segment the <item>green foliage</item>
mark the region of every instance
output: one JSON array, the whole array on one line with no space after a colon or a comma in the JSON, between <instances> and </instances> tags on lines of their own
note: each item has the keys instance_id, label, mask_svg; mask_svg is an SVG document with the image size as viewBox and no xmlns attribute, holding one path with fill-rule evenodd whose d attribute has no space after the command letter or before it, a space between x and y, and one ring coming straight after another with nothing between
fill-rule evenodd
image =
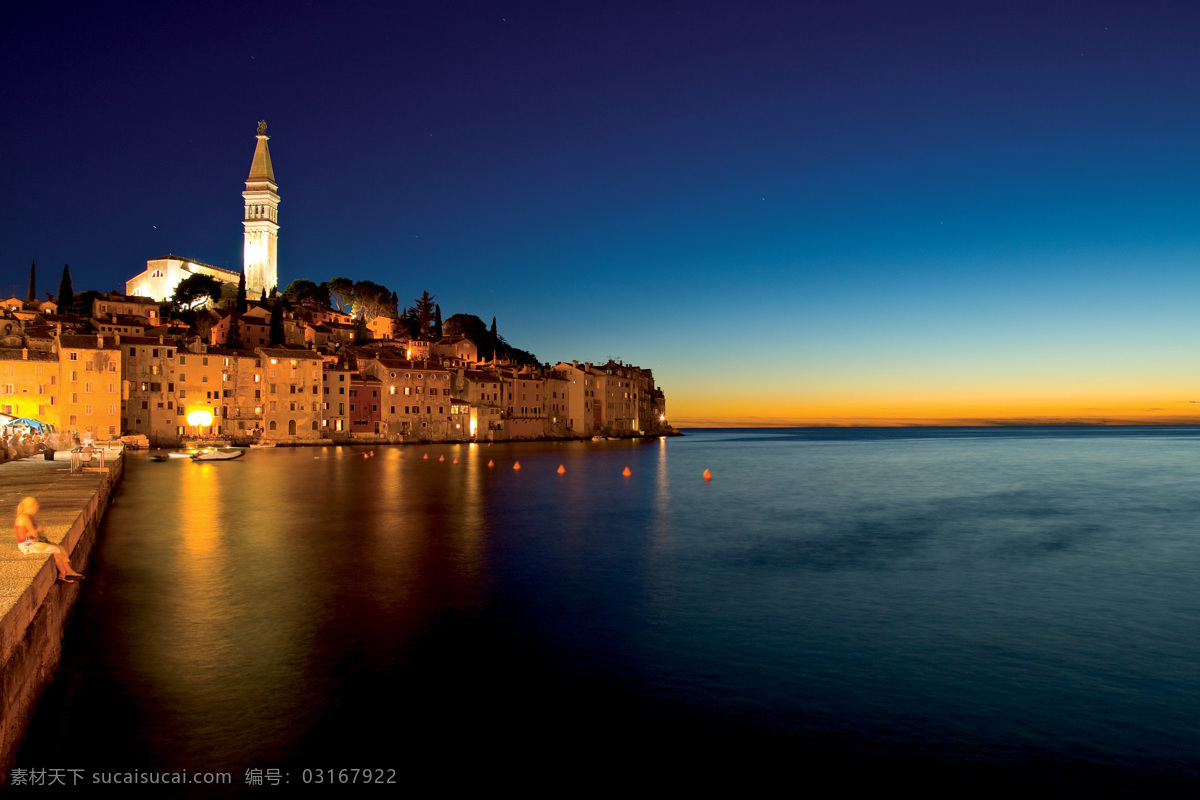
<instances>
[{"instance_id":1,"label":"green foliage","mask_svg":"<svg viewBox=\"0 0 1200 800\"><path fill-rule=\"evenodd\" d=\"M436 296L424 291L421 297L416 299L413 306L409 311L408 315L416 321L418 336L428 338L431 334L432 322L435 305L434 300Z\"/></svg>"},{"instance_id":2,"label":"green foliage","mask_svg":"<svg viewBox=\"0 0 1200 800\"><path fill-rule=\"evenodd\" d=\"M310 280L298 279L291 282L284 291L283 295L293 306L302 305L317 308L327 308L331 307L329 290L326 284L319 285Z\"/></svg>"},{"instance_id":3,"label":"green foliage","mask_svg":"<svg viewBox=\"0 0 1200 800\"><path fill-rule=\"evenodd\" d=\"M360 315L357 319L354 337L355 344L362 344L371 340L372 336L370 329L367 326L367 320Z\"/></svg>"},{"instance_id":4,"label":"green foliage","mask_svg":"<svg viewBox=\"0 0 1200 800\"><path fill-rule=\"evenodd\" d=\"M245 275L244 270L240 275L237 295L235 309L239 314L244 313L248 310L248 302Z\"/></svg>"},{"instance_id":5,"label":"green foliage","mask_svg":"<svg viewBox=\"0 0 1200 800\"><path fill-rule=\"evenodd\" d=\"M443 334L449 337L462 336L473 342L482 353L486 344L490 340L486 324L477 316L466 314L455 314L448 318L443 325Z\"/></svg>"},{"instance_id":6,"label":"green foliage","mask_svg":"<svg viewBox=\"0 0 1200 800\"><path fill-rule=\"evenodd\" d=\"M396 311L393 301L393 293L385 286L368 281L358 281L353 284L353 292L352 296L354 313L368 322L381 315L395 317Z\"/></svg>"},{"instance_id":7,"label":"green foliage","mask_svg":"<svg viewBox=\"0 0 1200 800\"><path fill-rule=\"evenodd\" d=\"M94 290L86 290L76 295L74 299L74 307L64 312L60 309L60 313L74 313L78 316L85 317L91 317L95 299L100 293Z\"/></svg>"},{"instance_id":8,"label":"green foliage","mask_svg":"<svg viewBox=\"0 0 1200 800\"><path fill-rule=\"evenodd\" d=\"M74 296L71 277L69 271L69 265L65 265L58 289L57 302L60 313L70 313L74 304Z\"/></svg>"},{"instance_id":9,"label":"green foliage","mask_svg":"<svg viewBox=\"0 0 1200 800\"><path fill-rule=\"evenodd\" d=\"M278 347L284 344L285 339L284 324L284 315L287 305L286 299L282 298L277 298L274 302L269 322L269 338L270 346L274 347Z\"/></svg>"},{"instance_id":10,"label":"green foliage","mask_svg":"<svg viewBox=\"0 0 1200 800\"><path fill-rule=\"evenodd\" d=\"M193 274L182 280L178 285L169 301L173 309L180 312L190 310L203 303L220 299L222 292L222 283L209 275L199 274Z\"/></svg>"},{"instance_id":11,"label":"green foliage","mask_svg":"<svg viewBox=\"0 0 1200 800\"><path fill-rule=\"evenodd\" d=\"M327 290L331 301L338 311L348 313L352 305L354 289L354 285L349 279L342 277L336 277L323 284Z\"/></svg>"}]
</instances>

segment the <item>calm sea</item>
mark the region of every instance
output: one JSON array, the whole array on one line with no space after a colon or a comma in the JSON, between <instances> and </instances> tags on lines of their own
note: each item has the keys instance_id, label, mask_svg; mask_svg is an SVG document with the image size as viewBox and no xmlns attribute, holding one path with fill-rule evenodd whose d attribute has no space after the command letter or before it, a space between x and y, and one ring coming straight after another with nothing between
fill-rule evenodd
<instances>
[{"instance_id":1,"label":"calm sea","mask_svg":"<svg viewBox=\"0 0 1200 800\"><path fill-rule=\"evenodd\" d=\"M845 784L896 777L932 784L1024 784L1184 792L1200 781L1200 428L713 430L653 441L375 448L273 449L227 463L152 462L133 454L69 626L61 666L38 711L17 766L102 771L229 771L234 795L272 791L246 785L247 770L277 769L293 787L330 769L393 769L400 785L554 787L573 794L599 784L685 786L732 780L745 789L831 776Z\"/></svg>"}]
</instances>

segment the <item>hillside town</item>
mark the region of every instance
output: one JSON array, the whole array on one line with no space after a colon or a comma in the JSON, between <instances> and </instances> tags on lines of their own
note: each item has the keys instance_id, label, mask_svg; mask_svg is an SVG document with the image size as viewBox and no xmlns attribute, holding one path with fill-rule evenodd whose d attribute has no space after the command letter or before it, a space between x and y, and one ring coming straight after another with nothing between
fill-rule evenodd
<instances>
[{"instance_id":1,"label":"hillside town","mask_svg":"<svg viewBox=\"0 0 1200 800\"><path fill-rule=\"evenodd\" d=\"M473 315L455 315L444 326L428 292L402 315L384 287L338 279L319 285L306 280L294 281L282 294L277 288L278 191L262 122L244 196L245 263L239 272L172 255L147 260L146 270L127 281L124 293L73 292L67 267L54 299L37 300L35 266L31 266L27 295L4 299L0 318L0 420L27 419L98 442L121 438L154 446L175 446L191 440L220 438L234 444L299 444L488 441L552 438L628 437L669 432L664 396L650 370L619 362L538 364L530 354L506 346ZM367 302L371 288L384 302Z\"/></svg>"}]
</instances>

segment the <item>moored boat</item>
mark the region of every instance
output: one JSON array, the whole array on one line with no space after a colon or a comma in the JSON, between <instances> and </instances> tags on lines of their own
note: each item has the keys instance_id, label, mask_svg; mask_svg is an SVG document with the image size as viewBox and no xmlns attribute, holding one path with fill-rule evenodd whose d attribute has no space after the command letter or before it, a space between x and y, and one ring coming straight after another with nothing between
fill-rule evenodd
<instances>
[{"instance_id":1,"label":"moored boat","mask_svg":"<svg viewBox=\"0 0 1200 800\"><path fill-rule=\"evenodd\" d=\"M245 455L246 450L242 449L224 448L207 450L192 455L193 461L212 461L231 460L239 458Z\"/></svg>"}]
</instances>

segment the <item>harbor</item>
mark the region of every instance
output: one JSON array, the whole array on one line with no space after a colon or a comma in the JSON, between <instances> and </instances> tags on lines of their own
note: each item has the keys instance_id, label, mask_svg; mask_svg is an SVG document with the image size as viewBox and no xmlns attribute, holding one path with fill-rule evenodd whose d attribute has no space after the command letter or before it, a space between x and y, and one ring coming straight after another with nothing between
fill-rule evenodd
<instances>
[{"instance_id":1,"label":"harbor","mask_svg":"<svg viewBox=\"0 0 1200 800\"><path fill-rule=\"evenodd\" d=\"M61 654L63 628L80 591L80 584L59 583L52 557L23 555L12 537L6 537L0 552L0 610L3 616L0 632L0 754L5 782L38 697L53 675ZM38 518L47 540L65 546L76 569L84 571L101 521L124 472L124 460L120 449L102 449L85 464L77 452L56 452L53 460L29 457L0 464L0 507L10 514L23 497L34 496L40 504Z\"/></svg>"}]
</instances>

